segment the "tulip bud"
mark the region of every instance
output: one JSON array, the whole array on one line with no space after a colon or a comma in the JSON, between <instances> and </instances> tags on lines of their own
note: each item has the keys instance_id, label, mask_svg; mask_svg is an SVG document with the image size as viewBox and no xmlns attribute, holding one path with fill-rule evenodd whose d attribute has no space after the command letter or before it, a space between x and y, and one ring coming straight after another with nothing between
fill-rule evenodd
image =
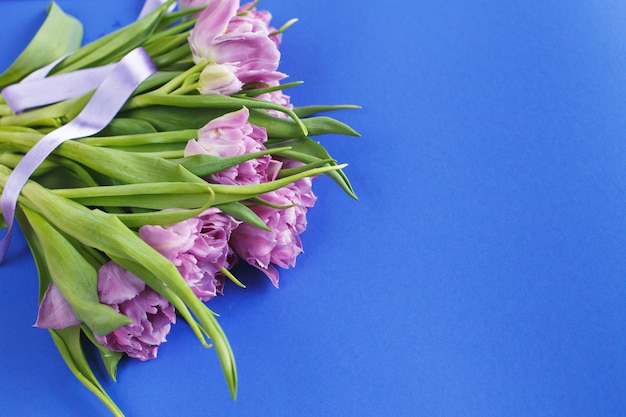
<instances>
[{"instance_id":1,"label":"tulip bud","mask_svg":"<svg viewBox=\"0 0 626 417\"><path fill-rule=\"evenodd\" d=\"M226 64L211 64L206 66L200 75L198 91L202 94L209 94L230 95L240 91L243 84L237 77L235 74L235 69L233 66Z\"/></svg>"}]
</instances>

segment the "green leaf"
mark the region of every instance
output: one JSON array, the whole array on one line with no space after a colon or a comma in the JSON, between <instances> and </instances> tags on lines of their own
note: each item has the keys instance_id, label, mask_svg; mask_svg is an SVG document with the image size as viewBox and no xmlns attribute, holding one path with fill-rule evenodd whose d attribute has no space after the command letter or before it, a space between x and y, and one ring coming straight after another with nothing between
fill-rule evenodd
<instances>
[{"instance_id":1,"label":"green leaf","mask_svg":"<svg viewBox=\"0 0 626 417\"><path fill-rule=\"evenodd\" d=\"M219 205L246 200L250 199L285 186L305 177L315 176L342 169L347 165L332 165L314 168L264 183L252 185L227 185L203 183L202 184L181 182L136 184L51 190L55 196L70 199L84 206L127 207L134 207L151 209L186 208L195 208L202 207L208 204Z\"/></svg>"},{"instance_id":2,"label":"green leaf","mask_svg":"<svg viewBox=\"0 0 626 417\"><path fill-rule=\"evenodd\" d=\"M44 128L48 128L56 129L76 116L83 108L92 96L93 92L90 92L84 95L34 109L15 115L7 116L0 118L0 125L9 125L25 127L36 127L42 132Z\"/></svg>"},{"instance_id":3,"label":"green leaf","mask_svg":"<svg viewBox=\"0 0 626 417\"><path fill-rule=\"evenodd\" d=\"M53 1L48 8L48 15L45 21L29 44L13 63L0 77L0 88L3 88L20 80L35 70L47 65L66 54L78 48L82 42L83 30L82 24L76 19L64 13Z\"/></svg>"},{"instance_id":4,"label":"green leaf","mask_svg":"<svg viewBox=\"0 0 626 417\"><path fill-rule=\"evenodd\" d=\"M236 399L237 387L237 374L234 356L227 338L216 320L215 315L192 291L178 272L175 266L164 258L158 259L142 252L140 257L124 257L111 256L114 261L143 280L152 288L170 301L174 306L176 310L188 323L196 335L205 347L212 347L205 342L203 334L207 334L210 338L215 349L231 394L232 398ZM197 320L192 316L192 311Z\"/></svg>"},{"instance_id":5,"label":"green leaf","mask_svg":"<svg viewBox=\"0 0 626 417\"><path fill-rule=\"evenodd\" d=\"M179 107L189 109L227 109L231 111L238 110L242 108L272 110L284 113L290 117L292 122L296 125L299 130L298 136L306 136L308 133L307 126L291 109L269 101L243 97L236 97L216 95L186 95L182 96L165 94L147 93L133 98L129 100L124 109L129 109L153 106L160 106Z\"/></svg>"},{"instance_id":6,"label":"green leaf","mask_svg":"<svg viewBox=\"0 0 626 417\"><path fill-rule=\"evenodd\" d=\"M220 204L215 206L225 213L229 215L238 220L243 221L261 229L271 231L271 230L256 214L249 208L245 205L239 202L231 202Z\"/></svg>"},{"instance_id":7,"label":"green leaf","mask_svg":"<svg viewBox=\"0 0 626 417\"><path fill-rule=\"evenodd\" d=\"M60 146L55 153L73 160L109 177L125 183L181 182L199 183L205 182L191 173L181 166L165 159L143 154L138 154L112 149L84 145L74 141L67 141Z\"/></svg>"},{"instance_id":8,"label":"green leaf","mask_svg":"<svg viewBox=\"0 0 626 417\"><path fill-rule=\"evenodd\" d=\"M213 191L208 183L168 182L161 183L131 184L124 185L78 188L51 190L55 195L73 200L85 206L124 207L133 207L159 210L173 208L196 208L204 206L213 199Z\"/></svg>"},{"instance_id":9,"label":"green leaf","mask_svg":"<svg viewBox=\"0 0 626 417\"><path fill-rule=\"evenodd\" d=\"M212 120L234 110L230 108L185 108L153 105L149 107L132 109L121 113L122 117L129 117L144 120L151 124L158 131L173 131L187 129L199 129ZM250 109L250 115L249 122L266 129L268 137L280 140L302 137L302 130L293 120L285 118L278 118L261 109ZM345 124L329 117L313 117L301 119L308 131L309 136L315 136L327 134L342 134L356 137L360 136L356 131Z\"/></svg>"},{"instance_id":10,"label":"green leaf","mask_svg":"<svg viewBox=\"0 0 626 417\"><path fill-rule=\"evenodd\" d=\"M175 25L177 21L183 20L195 24L196 19L193 19L191 16L203 10L207 5L201 5L203 6L198 6L187 8L180 10L176 10L168 13L164 15L160 24L160 28L167 28Z\"/></svg>"},{"instance_id":11,"label":"green leaf","mask_svg":"<svg viewBox=\"0 0 626 417\"><path fill-rule=\"evenodd\" d=\"M34 231L28 222L21 208L18 208L15 213L18 222L32 254L37 268L39 280L39 294L38 301L41 301L52 280L47 264L43 248L41 243Z\"/></svg>"},{"instance_id":12,"label":"green leaf","mask_svg":"<svg viewBox=\"0 0 626 417\"><path fill-rule=\"evenodd\" d=\"M212 205L214 197L213 189L206 185L183 183L163 183L157 184L122 185L112 186L50 190L56 195L73 200L87 206L128 207L159 209L163 210L145 213L116 214L116 217L129 227L136 228L146 225L167 225L183 221L201 213ZM251 210L243 204L236 202L230 202L215 206L235 218L249 223L262 229L269 230L260 218ZM188 210L170 210L174 206L180 208L199 208Z\"/></svg>"},{"instance_id":13,"label":"green leaf","mask_svg":"<svg viewBox=\"0 0 626 417\"><path fill-rule=\"evenodd\" d=\"M90 168L99 173L124 183L180 182L200 183L204 185L204 181L181 166L165 159L148 155L138 154L111 149L87 145L78 141L66 141L55 150L53 154L67 158ZM32 148L43 135L20 132L5 131L0 136L0 143L19 151L26 152Z\"/></svg>"},{"instance_id":14,"label":"green leaf","mask_svg":"<svg viewBox=\"0 0 626 417\"><path fill-rule=\"evenodd\" d=\"M158 132L177 131L187 129L193 129L197 130L204 126L211 120L228 113L231 109L220 109L186 108L162 106L151 106L144 108L138 108L131 110L124 111L119 115L122 117L128 117L143 120L151 124Z\"/></svg>"},{"instance_id":15,"label":"green leaf","mask_svg":"<svg viewBox=\"0 0 626 417\"><path fill-rule=\"evenodd\" d=\"M307 164L317 164L323 161L332 160L332 158L321 144L308 138L299 138L282 141L272 141L266 145L270 147L279 146L291 146L291 150L279 153L280 156L298 161ZM358 199L346 175L341 171L331 171L327 173L343 190L353 198ZM333 161L330 165L336 165Z\"/></svg>"},{"instance_id":16,"label":"green leaf","mask_svg":"<svg viewBox=\"0 0 626 417\"><path fill-rule=\"evenodd\" d=\"M267 131L268 137L282 139L298 138L303 136L299 126L290 119L275 117L265 111L251 108L249 122L255 125L264 127ZM327 134L338 134L358 137L361 135L349 126L339 121L329 117L322 116L320 117L304 118L300 119L305 126L308 132L308 136L315 136Z\"/></svg>"},{"instance_id":17,"label":"green leaf","mask_svg":"<svg viewBox=\"0 0 626 417\"><path fill-rule=\"evenodd\" d=\"M134 93L135 94L142 94L159 87L165 84L175 78L183 72L180 71L157 71L150 76L138 86Z\"/></svg>"},{"instance_id":18,"label":"green leaf","mask_svg":"<svg viewBox=\"0 0 626 417\"><path fill-rule=\"evenodd\" d=\"M202 177L219 172L223 170L249 160L259 158L263 156L277 153L289 150L289 146L284 148L270 149L263 151L257 152L231 157L221 157L205 154L200 154L172 161L179 163L194 174Z\"/></svg>"},{"instance_id":19,"label":"green leaf","mask_svg":"<svg viewBox=\"0 0 626 417\"><path fill-rule=\"evenodd\" d=\"M340 170L348 166L343 164L341 165L320 167L264 183L252 185L239 185L235 186L216 184L211 184L211 188L215 193L215 197L214 204L216 205L238 201L247 200L283 187L303 178L321 175L330 172Z\"/></svg>"},{"instance_id":20,"label":"green leaf","mask_svg":"<svg viewBox=\"0 0 626 417\"><path fill-rule=\"evenodd\" d=\"M104 253L110 258L145 281L151 288L165 296L185 319L202 344L209 348L205 334L211 339L215 348L232 396L236 397L237 385L237 376L233 353L226 337L216 320L214 314L193 292L179 272L176 266L140 238L113 215L96 210L90 210L74 202L54 195L34 182L30 181L23 188L19 202L21 206L37 211L55 225L59 230L73 237L84 245L98 250ZM11 171L0 165L0 183L4 185Z\"/></svg>"},{"instance_id":21,"label":"green leaf","mask_svg":"<svg viewBox=\"0 0 626 417\"><path fill-rule=\"evenodd\" d=\"M208 208L208 206L204 206L197 209L183 210L173 210L169 209L144 213L116 214L115 215L123 224L130 228L138 228L147 225L157 225L164 226L183 221L200 214Z\"/></svg>"},{"instance_id":22,"label":"green leaf","mask_svg":"<svg viewBox=\"0 0 626 417\"><path fill-rule=\"evenodd\" d=\"M292 168L284 168L279 171L278 177L280 178L300 173L305 171L323 166L330 165L336 165L337 160L331 159L320 159L313 162Z\"/></svg>"},{"instance_id":23,"label":"green leaf","mask_svg":"<svg viewBox=\"0 0 626 417\"><path fill-rule=\"evenodd\" d=\"M83 138L78 140L81 143L94 146L110 147L121 148L148 145L161 144L186 144L189 140L197 136L197 129L189 129L185 130L181 130L162 132L152 132L136 134L130 134L111 136L103 136ZM127 120L136 120L139 124L144 121L137 119L124 119Z\"/></svg>"},{"instance_id":24,"label":"green leaf","mask_svg":"<svg viewBox=\"0 0 626 417\"><path fill-rule=\"evenodd\" d=\"M174 37L178 35L184 36L186 41L189 36L189 32L195 27L197 20L195 19L180 19L184 16L180 14L176 17L177 12L171 12L164 15L161 20L159 26L153 35L147 40L146 44L149 45L162 39ZM187 9L182 11L186 15L194 14Z\"/></svg>"},{"instance_id":25,"label":"green leaf","mask_svg":"<svg viewBox=\"0 0 626 417\"><path fill-rule=\"evenodd\" d=\"M19 154L7 152L0 152L0 164L4 165L12 169L16 167L17 165L22 159L24 155L23 154ZM34 177L44 174L57 167L58 165L50 161L46 160L40 164L31 176Z\"/></svg>"},{"instance_id":26,"label":"green leaf","mask_svg":"<svg viewBox=\"0 0 626 417\"><path fill-rule=\"evenodd\" d=\"M145 40L152 34L157 27L162 15L165 11L172 1L170 0L141 19L91 43L82 47L69 56L54 69L53 73L63 73L85 68L108 64L116 61L135 48L142 45Z\"/></svg>"},{"instance_id":27,"label":"green leaf","mask_svg":"<svg viewBox=\"0 0 626 417\"><path fill-rule=\"evenodd\" d=\"M80 326L83 332L91 342L98 350L100 354L101 358L110 377L114 382L117 382L117 370L119 363L124 355L120 352L111 351L97 341L94 336L92 332L85 326Z\"/></svg>"},{"instance_id":28,"label":"green leaf","mask_svg":"<svg viewBox=\"0 0 626 417\"><path fill-rule=\"evenodd\" d=\"M261 84L260 88L255 85L246 85L244 90L238 94L245 96L254 97L259 95L276 91L280 91L297 86L303 84L302 80L289 83L281 84L276 86L266 87L267 84Z\"/></svg>"},{"instance_id":29,"label":"green leaf","mask_svg":"<svg viewBox=\"0 0 626 417\"><path fill-rule=\"evenodd\" d=\"M297 204L290 204L286 205L276 204L270 202L260 197L255 197L248 200L248 204L252 206L256 206L260 205L280 210L282 210L297 206Z\"/></svg>"},{"instance_id":30,"label":"green leaf","mask_svg":"<svg viewBox=\"0 0 626 417\"><path fill-rule=\"evenodd\" d=\"M153 41L145 47L146 51L150 56L155 57L166 53L185 44L189 36L189 33L182 33L177 35L165 37Z\"/></svg>"},{"instance_id":31,"label":"green leaf","mask_svg":"<svg viewBox=\"0 0 626 417\"><path fill-rule=\"evenodd\" d=\"M28 209L23 208L24 213L41 244L42 251L52 280L71 306L76 317L96 333L100 335L105 335L124 325L132 323L130 319L111 308L100 303L97 291L97 272L63 236L51 224L38 214Z\"/></svg>"},{"instance_id":32,"label":"green leaf","mask_svg":"<svg viewBox=\"0 0 626 417\"><path fill-rule=\"evenodd\" d=\"M33 176L43 187L54 189L59 188L86 187L85 183L70 172L64 167L59 166L42 175ZM64 160L70 163L73 161Z\"/></svg>"},{"instance_id":33,"label":"green leaf","mask_svg":"<svg viewBox=\"0 0 626 417\"><path fill-rule=\"evenodd\" d=\"M120 148L112 147L112 149L116 149L131 153L139 154L143 154L146 156L162 158L168 160L179 159L184 156L184 145L174 143L172 144L159 144L124 147Z\"/></svg>"},{"instance_id":34,"label":"green leaf","mask_svg":"<svg viewBox=\"0 0 626 417\"><path fill-rule=\"evenodd\" d=\"M190 58L191 52L188 44L185 44L169 52L157 57L153 57L153 61L157 68L173 70L186 70L190 66L194 64Z\"/></svg>"},{"instance_id":35,"label":"green leaf","mask_svg":"<svg viewBox=\"0 0 626 417\"><path fill-rule=\"evenodd\" d=\"M352 105L316 105L312 106L305 106L294 108L294 112L301 118L309 117L320 113L340 110L351 109L360 109L360 106Z\"/></svg>"},{"instance_id":36,"label":"green leaf","mask_svg":"<svg viewBox=\"0 0 626 417\"><path fill-rule=\"evenodd\" d=\"M119 417L125 416L106 392L95 376L85 356L80 339L80 326L75 326L64 329L49 331L59 352L68 367L78 380L88 389L101 400L104 405L111 411L114 416Z\"/></svg>"},{"instance_id":37,"label":"green leaf","mask_svg":"<svg viewBox=\"0 0 626 417\"><path fill-rule=\"evenodd\" d=\"M99 135L106 136L131 135L136 134L155 133L156 131L152 125L145 121L137 119L125 118L117 118L112 120L108 126L99 133Z\"/></svg>"}]
</instances>

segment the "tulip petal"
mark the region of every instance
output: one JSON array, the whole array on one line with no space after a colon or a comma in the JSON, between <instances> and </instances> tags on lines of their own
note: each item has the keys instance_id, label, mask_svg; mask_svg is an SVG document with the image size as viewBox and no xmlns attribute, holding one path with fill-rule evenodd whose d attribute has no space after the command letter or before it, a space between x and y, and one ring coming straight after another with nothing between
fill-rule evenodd
<instances>
[{"instance_id":1,"label":"tulip petal","mask_svg":"<svg viewBox=\"0 0 626 417\"><path fill-rule=\"evenodd\" d=\"M70 305L60 292L57 286L51 283L45 293L40 304L38 314L37 320L34 326L41 328L60 329L80 324L80 322L76 317Z\"/></svg>"},{"instance_id":2,"label":"tulip petal","mask_svg":"<svg viewBox=\"0 0 626 417\"><path fill-rule=\"evenodd\" d=\"M198 61L204 60L211 61L210 53L210 47L214 39L223 34L226 30L230 19L236 15L238 4L238 0L214 0L199 14L196 25L190 35L189 41L194 57Z\"/></svg>"},{"instance_id":3,"label":"tulip petal","mask_svg":"<svg viewBox=\"0 0 626 417\"><path fill-rule=\"evenodd\" d=\"M98 273L98 290L101 302L110 305L119 304L123 302L134 298L145 289L145 283L113 262L109 262L101 267Z\"/></svg>"}]
</instances>

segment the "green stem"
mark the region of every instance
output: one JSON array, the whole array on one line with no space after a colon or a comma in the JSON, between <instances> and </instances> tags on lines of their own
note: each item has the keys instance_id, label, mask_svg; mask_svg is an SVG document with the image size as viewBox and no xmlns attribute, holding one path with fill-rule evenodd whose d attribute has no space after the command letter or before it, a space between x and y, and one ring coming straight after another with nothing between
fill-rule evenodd
<instances>
[{"instance_id":1,"label":"green stem","mask_svg":"<svg viewBox=\"0 0 626 417\"><path fill-rule=\"evenodd\" d=\"M163 132L139 134L104 137L91 137L78 140L81 143L93 146L110 147L129 147L150 144L161 144L186 143L189 139L197 137L197 129L182 130Z\"/></svg>"},{"instance_id":2,"label":"green stem","mask_svg":"<svg viewBox=\"0 0 626 417\"><path fill-rule=\"evenodd\" d=\"M269 87L263 88L253 88L247 89L242 91L238 96L244 96L252 97L267 93L276 91L280 91L297 86L304 83L301 81L294 81L296 82L287 83L276 86Z\"/></svg>"},{"instance_id":3,"label":"green stem","mask_svg":"<svg viewBox=\"0 0 626 417\"><path fill-rule=\"evenodd\" d=\"M54 224L57 229L77 239L83 244L94 248L102 252L125 268L141 278L152 288L166 297L185 318L203 346L209 347L206 337L210 338L213 343L232 396L235 399L237 388L237 380L236 367L232 350L224 333L215 319L215 315L193 292L175 266L125 226L114 216L98 210L90 210L81 205L54 195L34 182L30 181L24 187L20 196L20 204L29 199L40 214ZM0 184L4 184L10 174L10 170L0 165Z\"/></svg>"},{"instance_id":4,"label":"green stem","mask_svg":"<svg viewBox=\"0 0 626 417\"><path fill-rule=\"evenodd\" d=\"M256 0L251 4L246 9L239 13L238 12L238 16L243 16L253 10L260 2L260 0Z\"/></svg>"},{"instance_id":5,"label":"green stem","mask_svg":"<svg viewBox=\"0 0 626 417\"><path fill-rule=\"evenodd\" d=\"M97 380L86 359L80 345L80 341L78 336L71 334L75 332L74 328L66 328L68 329L54 330L50 329L50 333L56 346L65 362L68 367L78 380L98 398L111 412L116 417L124 417L124 415Z\"/></svg>"},{"instance_id":6,"label":"green stem","mask_svg":"<svg viewBox=\"0 0 626 417\"><path fill-rule=\"evenodd\" d=\"M184 44L179 47L167 53L157 57L153 57L153 61L158 68L164 69L168 67L179 69L183 69L188 68L188 65L192 65L194 64L190 57L190 48L188 44Z\"/></svg>"},{"instance_id":7,"label":"green stem","mask_svg":"<svg viewBox=\"0 0 626 417\"><path fill-rule=\"evenodd\" d=\"M172 93L173 94L182 96L187 94L190 93L197 91L199 87L199 82L194 82L186 85L184 85L179 88Z\"/></svg>"},{"instance_id":8,"label":"green stem","mask_svg":"<svg viewBox=\"0 0 626 417\"><path fill-rule=\"evenodd\" d=\"M293 18L288 21L280 28L270 33L270 36L274 36L280 34L284 32L290 27L297 22L298 22L298 19L297 18Z\"/></svg>"},{"instance_id":9,"label":"green stem","mask_svg":"<svg viewBox=\"0 0 626 417\"><path fill-rule=\"evenodd\" d=\"M0 118L0 126L44 126L56 128L68 122L72 115L78 114L90 98L92 94L88 94L44 107L24 112L17 115L5 116Z\"/></svg>"},{"instance_id":10,"label":"green stem","mask_svg":"<svg viewBox=\"0 0 626 417\"><path fill-rule=\"evenodd\" d=\"M178 164L165 159L106 148L91 146L75 141L66 141L55 150L54 154L70 159L106 176L125 183L181 182L187 182L199 184L206 184L203 180L189 172ZM22 152L27 152L41 139L42 135L29 133L8 131L0 133L0 145L4 145L12 150L18 150Z\"/></svg>"},{"instance_id":11,"label":"green stem","mask_svg":"<svg viewBox=\"0 0 626 417\"><path fill-rule=\"evenodd\" d=\"M15 153L5 152L0 152L0 164L5 165L13 170L22 159L24 155ZM39 176L59 166L55 163L47 160L40 164L32 175L32 177Z\"/></svg>"},{"instance_id":12,"label":"green stem","mask_svg":"<svg viewBox=\"0 0 626 417\"><path fill-rule=\"evenodd\" d=\"M148 157L160 158L169 160L182 158L184 155L184 149L179 151L166 151L144 152L133 152L137 155L150 156Z\"/></svg>"},{"instance_id":13,"label":"green stem","mask_svg":"<svg viewBox=\"0 0 626 417\"><path fill-rule=\"evenodd\" d=\"M88 187L95 187L100 186L93 178L88 171L78 164L74 162L64 158L59 158L59 164L67 168Z\"/></svg>"},{"instance_id":14,"label":"green stem","mask_svg":"<svg viewBox=\"0 0 626 417\"><path fill-rule=\"evenodd\" d=\"M146 95L152 95L169 94L182 85L183 85L186 79L196 73L201 72L203 68L207 65L206 62L202 62L195 65L173 79L158 89L150 93L135 97L136 100Z\"/></svg>"},{"instance_id":15,"label":"green stem","mask_svg":"<svg viewBox=\"0 0 626 417\"><path fill-rule=\"evenodd\" d=\"M11 108L6 104L1 104L0 102L0 116L9 116L14 114Z\"/></svg>"}]
</instances>

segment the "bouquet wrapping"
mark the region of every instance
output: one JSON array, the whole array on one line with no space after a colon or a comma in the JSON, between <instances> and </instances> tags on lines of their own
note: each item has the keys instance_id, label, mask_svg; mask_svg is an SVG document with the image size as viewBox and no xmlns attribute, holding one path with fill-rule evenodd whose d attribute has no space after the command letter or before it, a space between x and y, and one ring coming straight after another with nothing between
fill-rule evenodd
<instances>
[{"instance_id":1,"label":"bouquet wrapping","mask_svg":"<svg viewBox=\"0 0 626 417\"><path fill-rule=\"evenodd\" d=\"M82 25L53 2L49 6L48 17L27 48L0 77L0 181L3 224L7 229L0 244L0 259L4 258L16 220L26 238L37 266L40 284L38 327L47 329L71 372L116 415L123 415L96 377L83 349L96 349L112 380L122 357L144 360L154 359L178 317L186 322L203 345L214 348L233 399L238 389L234 354L207 301L223 293L226 282L244 286L231 272L236 263L247 263L263 272L278 287L279 269L293 267L303 247L299 236L305 229L307 212L317 201L312 189L313 178L327 174L352 197L356 197L343 170L346 165L337 163L314 137L327 134L359 136L351 127L321 113L356 107L349 105L293 106L286 92L300 83L284 82L287 75L278 71L281 37L296 19L273 28L270 13L257 8L259 2L244 4L229 0L147 1L137 21L87 45L81 46Z\"/></svg>"}]
</instances>

